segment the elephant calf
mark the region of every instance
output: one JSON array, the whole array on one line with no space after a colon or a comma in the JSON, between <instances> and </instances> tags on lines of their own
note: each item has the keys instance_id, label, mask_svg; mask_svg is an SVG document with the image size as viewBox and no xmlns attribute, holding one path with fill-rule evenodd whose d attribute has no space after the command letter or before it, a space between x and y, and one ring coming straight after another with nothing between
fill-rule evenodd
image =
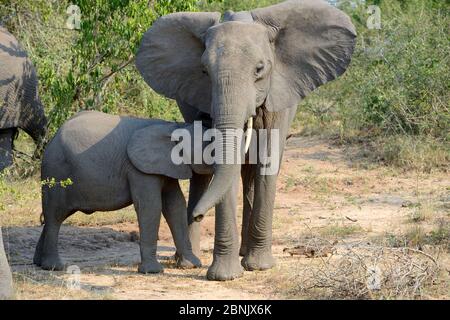
<instances>
[{"instance_id":1,"label":"elephant calf","mask_svg":"<svg viewBox=\"0 0 450 320\"><path fill-rule=\"evenodd\" d=\"M43 215L45 224L35 251L34 263L44 269L60 270L64 267L59 257L57 246L59 229L64 220L77 211L90 214L96 211L109 211L121 209L133 203L137 214L141 238L140 242L141 262L138 270L142 273L158 273L164 270L156 258L158 229L162 212L170 228L177 250L178 265L183 268L200 267L200 261L193 253L189 239L185 199L179 185L178 179L190 179L193 170L198 173L208 170L206 165L174 164L171 160L171 152L176 143L171 141L172 131L179 128L193 129L191 125L155 120L113 116L98 112L89 111L80 113L68 121L61 127L44 152L41 173L43 181L64 181L70 178L73 184L63 187L57 183L44 183L42 190Z\"/></svg>"}]
</instances>

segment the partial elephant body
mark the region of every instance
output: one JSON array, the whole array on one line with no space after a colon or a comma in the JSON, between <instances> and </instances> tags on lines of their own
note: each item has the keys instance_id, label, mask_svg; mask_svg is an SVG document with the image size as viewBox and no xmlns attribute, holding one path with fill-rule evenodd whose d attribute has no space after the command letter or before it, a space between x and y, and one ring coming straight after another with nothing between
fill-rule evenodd
<instances>
[{"instance_id":1,"label":"partial elephant body","mask_svg":"<svg viewBox=\"0 0 450 320\"><path fill-rule=\"evenodd\" d=\"M151 120L146 120L116 117L94 112L81 112L63 125L44 151L41 176L42 180L51 179L58 181L63 181L69 178L74 181L74 186L61 190L65 195L65 206L69 212L76 211L88 212L117 210L132 204L130 191L126 184L128 173L127 169L132 167L128 159L126 151L127 144L134 132L155 123ZM46 194L60 191L50 189L44 186L43 191L45 205L46 205Z\"/></svg>"},{"instance_id":2,"label":"partial elephant body","mask_svg":"<svg viewBox=\"0 0 450 320\"><path fill-rule=\"evenodd\" d=\"M179 264L183 267L199 266L200 262L192 253L188 235L186 216L186 205L177 178L190 178L191 172L187 165L173 166L170 159L170 152L175 143L170 140L170 133L181 125L160 120L152 120L113 116L97 112L82 112L64 124L46 148L43 158L41 175L45 185L42 189L42 201L45 226L36 249L34 263L45 269L62 269L63 265L57 253L57 239L60 226L65 219L76 211L81 211L88 214L98 211L112 211L134 204L137 213L141 235L141 254L142 262L139 268L139 272L161 272L162 268L156 259L156 244L161 212L163 213L171 229L180 259ZM59 182L71 179L73 184L62 188Z\"/></svg>"},{"instance_id":3,"label":"partial elephant body","mask_svg":"<svg viewBox=\"0 0 450 320\"><path fill-rule=\"evenodd\" d=\"M46 133L46 127L47 123L43 108L38 93L38 79L33 64L14 36L9 33L6 29L0 26L0 130L20 128L30 135L38 145L42 143ZM12 152L8 148L7 152Z\"/></svg>"},{"instance_id":4,"label":"partial elephant body","mask_svg":"<svg viewBox=\"0 0 450 320\"><path fill-rule=\"evenodd\" d=\"M158 19L145 34L136 57L136 65L146 82L157 92L176 100L186 121L203 120L207 118L212 125L224 133L230 129L245 129L252 123L256 123L256 130L267 129L279 131L278 151L281 159L286 137L300 100L320 86L341 76L349 65L356 41L355 29L349 17L338 9L321 0L289 0L273 6L240 13L227 12L222 20L219 12L174 13ZM275 263L271 252L273 207L275 196L277 174L266 175L261 173L262 162L255 165L217 164L210 185L197 176L192 179L190 191L195 195L190 197L188 221L193 221L202 216L212 207L216 208L216 231L213 263L208 271L208 278L214 280L226 280L235 278L243 274L238 261L239 250L243 256L242 265L248 270L264 270L272 267ZM238 238L235 225L237 194L236 182L241 172L244 184L244 215L241 250L238 245ZM224 135L223 148L239 148L233 135ZM199 239L198 232L199 228L194 221L190 227L192 238Z\"/></svg>"},{"instance_id":5,"label":"partial elephant body","mask_svg":"<svg viewBox=\"0 0 450 320\"><path fill-rule=\"evenodd\" d=\"M11 298L13 290L12 289L12 277L5 252L3 243L2 232L1 227L0 230L0 300L7 299Z\"/></svg>"},{"instance_id":6,"label":"partial elephant body","mask_svg":"<svg viewBox=\"0 0 450 320\"><path fill-rule=\"evenodd\" d=\"M13 161L13 156L12 151L13 145L13 141L16 130L14 129L2 129L4 130L0 130L0 171L5 168L12 165Z\"/></svg>"}]
</instances>

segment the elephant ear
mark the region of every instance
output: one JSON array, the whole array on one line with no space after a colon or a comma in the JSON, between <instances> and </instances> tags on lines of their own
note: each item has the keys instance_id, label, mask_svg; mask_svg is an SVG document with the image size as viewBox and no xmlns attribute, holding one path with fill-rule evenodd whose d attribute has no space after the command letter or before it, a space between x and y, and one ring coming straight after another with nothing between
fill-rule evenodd
<instances>
[{"instance_id":1,"label":"elephant ear","mask_svg":"<svg viewBox=\"0 0 450 320\"><path fill-rule=\"evenodd\" d=\"M344 73L350 62L356 40L356 31L349 17L343 12L321 0L293 0L269 7L253 10L251 13L255 22L265 25L269 31L269 35L274 44L275 60L271 81L271 88L266 101L266 106L269 111L278 111L285 108L296 106L298 102L316 88L336 78Z\"/></svg>"},{"instance_id":2,"label":"elephant ear","mask_svg":"<svg viewBox=\"0 0 450 320\"><path fill-rule=\"evenodd\" d=\"M209 77L204 73L201 58L205 49L203 38L207 30L219 22L221 13L192 13L186 12L166 15L158 19L144 35L136 56L136 65L147 84L159 93L188 105L194 106L200 110L209 113L211 97L211 86Z\"/></svg>"},{"instance_id":3,"label":"elephant ear","mask_svg":"<svg viewBox=\"0 0 450 320\"><path fill-rule=\"evenodd\" d=\"M176 146L177 142L171 140L171 135L173 131L181 127L175 123L162 123L152 125L136 131L131 138L127 147L127 154L132 164L140 171L149 174L155 174L167 176L176 179L190 179L192 176L192 170L189 164L184 164L176 165L171 159L171 155L172 149Z\"/></svg>"}]
</instances>

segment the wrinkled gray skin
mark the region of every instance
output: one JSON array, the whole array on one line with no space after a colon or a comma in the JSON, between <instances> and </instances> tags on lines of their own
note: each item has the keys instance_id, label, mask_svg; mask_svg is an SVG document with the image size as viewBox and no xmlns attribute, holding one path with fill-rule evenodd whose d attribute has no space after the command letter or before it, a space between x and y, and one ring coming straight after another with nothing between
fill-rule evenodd
<instances>
[{"instance_id":1,"label":"wrinkled gray skin","mask_svg":"<svg viewBox=\"0 0 450 320\"><path fill-rule=\"evenodd\" d=\"M2 234L1 227L0 229L0 300L11 298L13 292L12 287L12 278L6 255L4 250Z\"/></svg>"},{"instance_id":2,"label":"wrinkled gray skin","mask_svg":"<svg viewBox=\"0 0 450 320\"><path fill-rule=\"evenodd\" d=\"M54 178L56 182L70 178L73 184L64 188L58 185L51 187L44 185L42 189L42 201L44 221L44 228L37 245L33 262L44 269L53 270L60 270L65 267L58 254L58 232L63 221L78 210L90 214L96 211L112 211L134 204L139 221L141 261L139 273L157 273L163 270L156 257L158 231L162 212L171 230L177 250L178 265L184 269L201 266L200 260L192 253L186 218L186 203L177 179L188 179L192 177L192 170L202 173L209 168L202 165L191 166L186 164L174 165L171 160L171 152L176 143L171 141L172 130L179 128L186 128L192 131L192 125L180 124L163 121L114 116L92 111L80 113L63 125L45 149L42 164L41 174L44 181Z\"/></svg>"},{"instance_id":3,"label":"wrinkled gray skin","mask_svg":"<svg viewBox=\"0 0 450 320\"><path fill-rule=\"evenodd\" d=\"M177 13L165 16L156 21L144 36L136 58L136 65L147 83L157 92L176 100L186 121L191 122L196 119L209 119L217 129L245 128L247 119L254 116L255 129L270 128L280 129L280 162L287 134L300 100L313 90L343 74L350 62L355 43L356 32L348 16L334 7L321 0L286 1L270 7L237 13L228 12L221 21L221 13ZM210 185L207 177L193 175L188 210L190 225L191 240L195 249L199 249L199 225L194 220L203 216L209 208L216 206L216 217L214 259L207 273L208 278L214 280L226 280L238 277L243 273L239 261L239 253L244 257L241 263L248 270L264 270L275 266L271 251L272 237L272 220L277 175L260 175L261 164L253 165L217 165ZM236 207L239 173L242 177L244 194L242 241L239 249L236 221ZM224 145L233 145L234 136L224 140Z\"/></svg>"},{"instance_id":4,"label":"wrinkled gray skin","mask_svg":"<svg viewBox=\"0 0 450 320\"><path fill-rule=\"evenodd\" d=\"M15 37L9 33L6 29L0 26L0 171L13 164L13 142L19 127L30 135L38 146L36 155L39 155L39 149L43 142L46 132L46 120L43 108L40 102L38 94L38 83L35 70L25 51L21 47ZM5 299L11 297L12 291L12 280L10 271L4 249L0 231L0 299Z\"/></svg>"},{"instance_id":5,"label":"wrinkled gray skin","mask_svg":"<svg viewBox=\"0 0 450 320\"><path fill-rule=\"evenodd\" d=\"M12 164L13 160L12 154L13 146L13 142L18 128L22 129L30 135L36 143L37 147L35 156L38 156L46 134L46 126L47 122L45 117L43 108L38 95L38 81L35 70L25 51L22 48L14 36L9 33L6 29L0 26L0 171Z\"/></svg>"}]
</instances>

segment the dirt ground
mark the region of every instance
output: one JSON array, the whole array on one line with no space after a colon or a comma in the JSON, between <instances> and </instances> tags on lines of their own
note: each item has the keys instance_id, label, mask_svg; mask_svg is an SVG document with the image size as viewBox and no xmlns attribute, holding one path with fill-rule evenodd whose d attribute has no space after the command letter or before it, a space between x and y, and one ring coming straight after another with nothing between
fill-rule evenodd
<instances>
[{"instance_id":1,"label":"dirt ground","mask_svg":"<svg viewBox=\"0 0 450 320\"><path fill-rule=\"evenodd\" d=\"M32 266L32 257L41 228L38 222L40 212L39 185L35 182L28 185L31 196L6 198L3 211L4 239L14 274L17 299L310 299L335 298L402 299L448 299L450 290L449 230L450 226L450 177L448 173L439 172L431 173L405 172L372 164L364 157L364 149L342 147L316 138L292 137L288 143L280 175L274 213L273 238L273 251L278 263L274 269L263 272L245 272L243 278L227 282L212 282L205 279L207 267L212 261L214 215L207 216L202 224L202 260L204 267L192 270L179 270L174 267L173 255L175 251L167 225L164 221L161 226L158 255L166 270L161 275L141 275L136 272L139 260L138 229L133 210L129 208L113 213L97 213L88 217L78 212L61 230L59 251L63 259L76 273L43 271ZM378 275L379 284L371 288L368 284L372 267ZM78 280L80 285L69 286Z\"/></svg>"}]
</instances>

